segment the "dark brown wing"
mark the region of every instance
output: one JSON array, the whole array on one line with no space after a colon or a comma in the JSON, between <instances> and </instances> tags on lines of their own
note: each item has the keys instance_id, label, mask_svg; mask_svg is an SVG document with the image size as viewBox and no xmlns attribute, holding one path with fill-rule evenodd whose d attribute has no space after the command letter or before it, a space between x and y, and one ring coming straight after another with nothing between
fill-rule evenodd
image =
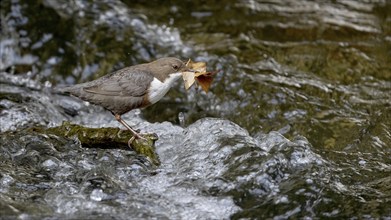
<instances>
[{"instance_id":1,"label":"dark brown wing","mask_svg":"<svg viewBox=\"0 0 391 220\"><path fill-rule=\"evenodd\" d=\"M146 94L148 88L151 81L153 81L153 75L146 71L135 70L131 70L131 72L126 71L126 69L118 71L109 78L103 78L101 82L92 86L83 87L83 90L88 93L90 93L107 96L122 96L141 97Z\"/></svg>"},{"instance_id":2,"label":"dark brown wing","mask_svg":"<svg viewBox=\"0 0 391 220\"><path fill-rule=\"evenodd\" d=\"M146 94L149 85L154 77L149 71L137 70L130 67L129 68L125 68L111 74L90 82L79 84L72 87L66 90L67 91L83 100L99 105L110 111L114 114L123 114L133 109L138 108L145 107L144 95Z\"/></svg>"}]
</instances>

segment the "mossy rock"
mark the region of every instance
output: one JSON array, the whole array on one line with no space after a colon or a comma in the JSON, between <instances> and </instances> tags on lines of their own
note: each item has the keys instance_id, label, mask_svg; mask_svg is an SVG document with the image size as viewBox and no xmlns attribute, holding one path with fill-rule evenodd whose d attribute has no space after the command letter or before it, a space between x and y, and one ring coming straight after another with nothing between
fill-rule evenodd
<instances>
[{"instance_id":1,"label":"mossy rock","mask_svg":"<svg viewBox=\"0 0 391 220\"><path fill-rule=\"evenodd\" d=\"M127 130L122 130L118 128L90 128L79 125L72 124L68 122L64 122L61 126L49 128L38 127L30 128L29 131L36 132L46 134L53 134L58 136L62 136L68 138L73 138L77 137L83 147L94 148L99 148L110 149L118 148L125 149L130 147L132 149L137 153L144 156L150 160L154 165L159 166L160 162L159 158L155 151L155 143L158 139L158 136L155 134L142 134L140 135L146 139L135 139L128 145L128 141L133 137L132 133Z\"/></svg>"}]
</instances>

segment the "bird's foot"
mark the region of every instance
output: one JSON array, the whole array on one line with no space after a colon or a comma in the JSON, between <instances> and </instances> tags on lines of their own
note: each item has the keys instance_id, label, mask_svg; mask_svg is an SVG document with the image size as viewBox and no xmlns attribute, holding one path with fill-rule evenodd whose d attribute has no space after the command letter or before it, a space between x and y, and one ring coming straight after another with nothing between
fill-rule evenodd
<instances>
[{"instance_id":1,"label":"bird's foot","mask_svg":"<svg viewBox=\"0 0 391 220\"><path fill-rule=\"evenodd\" d=\"M133 141L135 140L135 136L133 136L133 137L129 139L128 143L128 147L132 149L133 149L132 146Z\"/></svg>"},{"instance_id":2,"label":"bird's foot","mask_svg":"<svg viewBox=\"0 0 391 220\"><path fill-rule=\"evenodd\" d=\"M133 136L133 137L129 139L128 144L128 145L131 149L134 141L140 142L139 141L147 143L149 141L153 141L153 142L157 140L158 138L157 134L153 133L146 133L140 134L142 133L138 133Z\"/></svg>"},{"instance_id":3,"label":"bird's foot","mask_svg":"<svg viewBox=\"0 0 391 220\"><path fill-rule=\"evenodd\" d=\"M143 137L139 134L137 134L139 133L135 134L129 139L128 144L129 148L132 148L132 144L134 140L135 141L137 139L145 141L147 141L147 139Z\"/></svg>"}]
</instances>

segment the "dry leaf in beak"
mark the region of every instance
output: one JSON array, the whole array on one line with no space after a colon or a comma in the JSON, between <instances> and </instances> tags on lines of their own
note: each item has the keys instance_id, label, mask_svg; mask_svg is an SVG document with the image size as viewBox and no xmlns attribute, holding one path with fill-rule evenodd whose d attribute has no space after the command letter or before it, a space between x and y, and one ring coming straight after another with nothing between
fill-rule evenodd
<instances>
[{"instance_id":1,"label":"dry leaf in beak","mask_svg":"<svg viewBox=\"0 0 391 220\"><path fill-rule=\"evenodd\" d=\"M209 92L208 91L213 80L213 75L217 73L217 71L211 72L207 72L206 69L206 63L204 62L192 62L189 58L189 60L186 64L187 67L193 71L191 72L192 71L184 72L183 73L183 79L185 83L185 87L187 91L195 82L197 82L205 92Z\"/></svg>"},{"instance_id":2,"label":"dry leaf in beak","mask_svg":"<svg viewBox=\"0 0 391 220\"><path fill-rule=\"evenodd\" d=\"M195 73L193 72L183 72L182 74L185 85L185 89L187 90L194 84L195 80Z\"/></svg>"}]
</instances>

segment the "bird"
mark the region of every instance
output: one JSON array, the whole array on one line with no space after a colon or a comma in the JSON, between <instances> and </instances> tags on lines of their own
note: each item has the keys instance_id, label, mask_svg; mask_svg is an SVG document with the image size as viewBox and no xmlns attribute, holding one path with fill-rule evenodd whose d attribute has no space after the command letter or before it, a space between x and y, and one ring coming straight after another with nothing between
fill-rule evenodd
<instances>
[{"instance_id":1,"label":"bird","mask_svg":"<svg viewBox=\"0 0 391 220\"><path fill-rule=\"evenodd\" d=\"M143 108L150 106L161 100L177 80L181 77L183 72L191 71L184 62L179 59L172 57L164 57L151 62L127 67L110 73L95 80L63 88L62 91L70 94L83 100L102 107L112 113L117 121L134 134L132 139L144 139L139 133L128 125L120 116L134 109Z\"/></svg>"}]
</instances>

